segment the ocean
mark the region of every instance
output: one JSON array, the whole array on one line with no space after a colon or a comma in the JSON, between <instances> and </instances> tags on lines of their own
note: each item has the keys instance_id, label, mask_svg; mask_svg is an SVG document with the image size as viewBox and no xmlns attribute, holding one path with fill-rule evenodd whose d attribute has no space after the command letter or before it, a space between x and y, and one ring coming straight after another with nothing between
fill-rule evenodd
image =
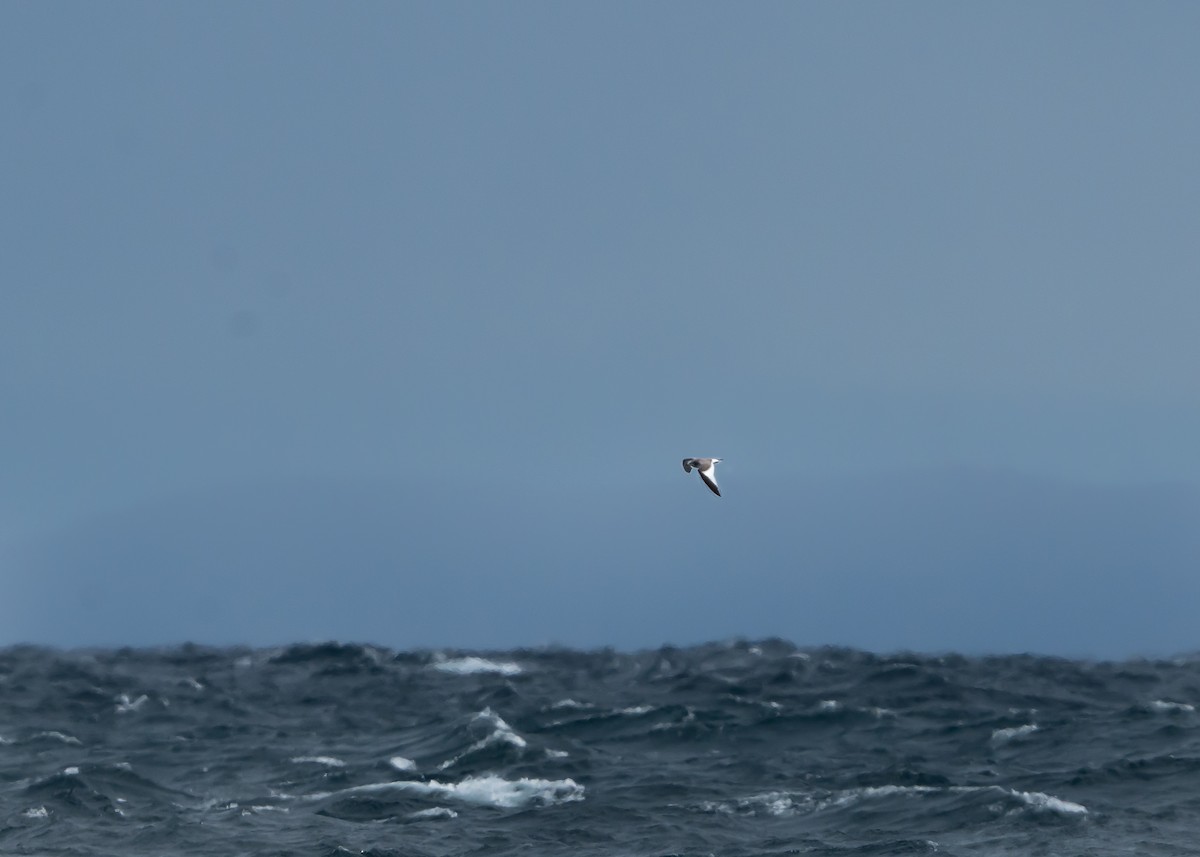
<instances>
[{"instance_id":1,"label":"ocean","mask_svg":"<svg viewBox=\"0 0 1200 857\"><path fill-rule=\"evenodd\" d=\"M19 647L0 649L0 855L406 855L1055 855L1196 855L1200 845L1200 658L1095 662L1035 656L886 655L765 640L639 651L536 649L499 652L405 651L336 642L262 649L183 647L74 651Z\"/></svg>"}]
</instances>

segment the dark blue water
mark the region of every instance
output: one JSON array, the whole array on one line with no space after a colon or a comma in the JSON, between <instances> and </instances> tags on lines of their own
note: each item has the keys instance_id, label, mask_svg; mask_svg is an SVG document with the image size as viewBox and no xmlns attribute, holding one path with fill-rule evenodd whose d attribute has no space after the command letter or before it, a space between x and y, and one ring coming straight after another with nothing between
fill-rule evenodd
<instances>
[{"instance_id":1,"label":"dark blue water","mask_svg":"<svg viewBox=\"0 0 1200 857\"><path fill-rule=\"evenodd\" d=\"M258 650L196 648L71 652L19 647L0 651L0 852L4 854L107 855L777 855L1194 855L1200 849L1200 659L1095 663L1036 657L882 656L841 649L800 650L778 640L639 652L537 650L496 653L399 653L367 646L327 644Z\"/></svg>"}]
</instances>

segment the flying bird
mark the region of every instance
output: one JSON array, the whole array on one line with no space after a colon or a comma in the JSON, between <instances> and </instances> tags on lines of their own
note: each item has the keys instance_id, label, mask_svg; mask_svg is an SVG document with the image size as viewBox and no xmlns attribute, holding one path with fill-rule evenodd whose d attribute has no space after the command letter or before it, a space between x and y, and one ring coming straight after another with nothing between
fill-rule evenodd
<instances>
[{"instance_id":1,"label":"flying bird","mask_svg":"<svg viewBox=\"0 0 1200 857\"><path fill-rule=\"evenodd\" d=\"M720 493L715 476L715 464L722 460L717 458L683 458L682 463L685 472L690 473L693 468L697 470L701 478L713 493L720 497Z\"/></svg>"}]
</instances>

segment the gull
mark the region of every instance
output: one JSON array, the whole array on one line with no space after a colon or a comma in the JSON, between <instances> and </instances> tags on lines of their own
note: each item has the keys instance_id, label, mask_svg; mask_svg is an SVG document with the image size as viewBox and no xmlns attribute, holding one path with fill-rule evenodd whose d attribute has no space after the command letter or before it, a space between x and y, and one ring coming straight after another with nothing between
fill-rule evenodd
<instances>
[{"instance_id":1,"label":"gull","mask_svg":"<svg viewBox=\"0 0 1200 857\"><path fill-rule=\"evenodd\" d=\"M693 468L697 470L701 478L714 494L721 496L715 477L715 464L722 460L717 458L683 458L682 463L685 472L690 473Z\"/></svg>"}]
</instances>

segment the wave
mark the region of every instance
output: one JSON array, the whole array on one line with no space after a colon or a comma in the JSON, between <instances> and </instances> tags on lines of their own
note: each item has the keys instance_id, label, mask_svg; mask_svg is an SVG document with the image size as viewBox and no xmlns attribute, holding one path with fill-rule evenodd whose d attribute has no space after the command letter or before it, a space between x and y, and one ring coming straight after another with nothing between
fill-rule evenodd
<instances>
[{"instance_id":1,"label":"wave","mask_svg":"<svg viewBox=\"0 0 1200 857\"><path fill-rule=\"evenodd\" d=\"M527 740L516 732L509 724L488 707L474 716L470 722L469 730L476 733L482 730L486 733L459 753L441 763L437 769L445 770L456 765L482 751L497 747L506 747L523 752L528 746Z\"/></svg>"},{"instance_id":2,"label":"wave","mask_svg":"<svg viewBox=\"0 0 1200 857\"><path fill-rule=\"evenodd\" d=\"M0 650L0 754L11 777L0 793L0 853L85 853L92 842L132 842L122 853L169 854L183 832L202 824L210 843L196 857L246 853L363 853L394 857L401 845L380 843L400 831L405 854L488 853L779 854L787 846L815 855L918 853L1026 853L1167 856L1200 835L1200 811L1192 797L1199 769L1200 660L1101 663L1033 657L883 656L843 649L798 650L779 641L760 644L716 644L630 653L547 650L410 652L347 644L300 645L264 650L89 651Z\"/></svg>"}]
</instances>

